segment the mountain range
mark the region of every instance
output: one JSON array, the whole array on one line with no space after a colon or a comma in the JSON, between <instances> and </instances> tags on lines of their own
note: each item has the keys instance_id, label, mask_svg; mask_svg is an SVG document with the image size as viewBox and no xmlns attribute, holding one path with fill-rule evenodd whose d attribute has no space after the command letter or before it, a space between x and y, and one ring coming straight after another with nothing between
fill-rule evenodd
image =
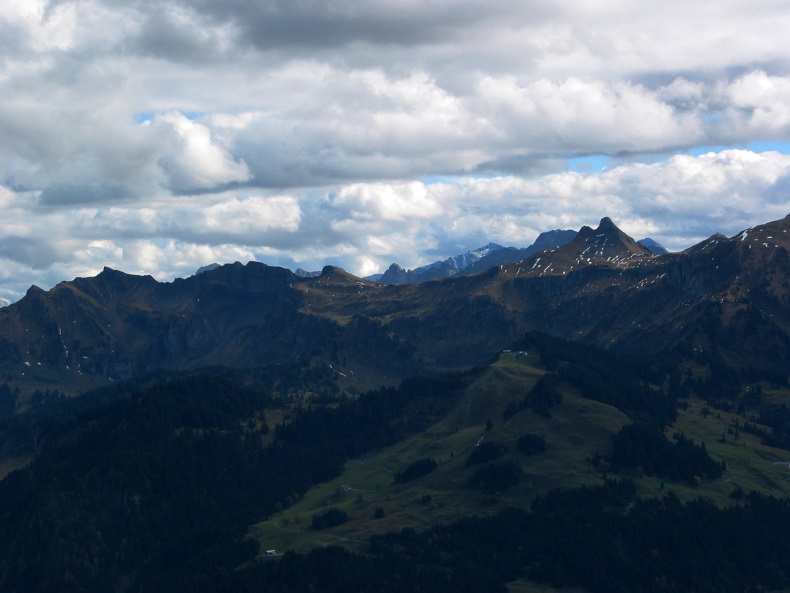
<instances>
[{"instance_id":1,"label":"mountain range","mask_svg":"<svg viewBox=\"0 0 790 593\"><path fill-rule=\"evenodd\" d=\"M572 240L577 232L570 230L554 230L541 233L533 244L526 248L504 247L495 243L490 243L480 248L427 265L410 270L406 270L394 262L383 275L366 278L385 284L408 284L449 277L461 274L466 275L485 270L495 265L516 262L544 249L560 246Z\"/></svg>"},{"instance_id":2,"label":"mountain range","mask_svg":"<svg viewBox=\"0 0 790 593\"><path fill-rule=\"evenodd\" d=\"M577 232L572 230L562 230L558 229L541 233L532 245L526 248L504 247L495 243L490 243L482 247L452 257L410 270L406 270L396 263L392 264L384 273L366 277L366 279L385 284L410 284L459 275L467 275L481 272L498 265L518 262L540 251L567 244L576 237ZM654 254L664 254L668 252L663 246L647 237L637 242ZM304 277L305 273L299 274L300 270L296 273Z\"/></svg>"},{"instance_id":3,"label":"mountain range","mask_svg":"<svg viewBox=\"0 0 790 593\"><path fill-rule=\"evenodd\" d=\"M193 369L208 366L246 367L291 362L332 364L367 387L425 372L438 372L478 365L527 331L535 330L620 351L662 352L673 348L710 349L743 366L769 366L790 361L790 237L790 217L745 230L732 238L716 235L682 252L657 255L621 231L608 217L595 228L584 226L569 242L540 251L516 262L499 264L477 273L459 274L432 282L388 285L359 278L329 265L317 276L299 276L285 269L254 262L211 267L194 276L167 283L106 268L95 277L63 282L47 292L33 285L19 302L0 309L0 370L17 386L50 385L72 392L160 369ZM498 249L481 256L476 264L505 250Z\"/></svg>"},{"instance_id":4,"label":"mountain range","mask_svg":"<svg viewBox=\"0 0 790 593\"><path fill-rule=\"evenodd\" d=\"M116 591L125 593L375 591L391 593L573 591L686 591L698 593L787 590L790 585L790 475L790 414L788 410L790 355L790 216L725 237L717 234L683 252L662 254L624 234L609 217L574 234L569 241L481 271L409 284L374 283L329 265L315 276L257 263L208 266L192 277L167 283L106 268L96 276L65 282L48 291L35 287L0 314L0 572L0 591L73 592Z\"/></svg>"}]
</instances>

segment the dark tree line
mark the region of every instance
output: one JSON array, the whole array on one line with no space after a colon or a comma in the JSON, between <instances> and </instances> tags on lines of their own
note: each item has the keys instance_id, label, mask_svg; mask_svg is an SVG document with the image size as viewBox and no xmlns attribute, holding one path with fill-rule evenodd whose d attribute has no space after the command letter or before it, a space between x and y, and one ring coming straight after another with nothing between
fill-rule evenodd
<instances>
[{"instance_id":1,"label":"dark tree line","mask_svg":"<svg viewBox=\"0 0 790 593\"><path fill-rule=\"evenodd\" d=\"M311 529L316 530L321 530L341 525L347 521L347 513L341 509L331 508L321 513L313 516L311 523Z\"/></svg>"},{"instance_id":2,"label":"dark tree line","mask_svg":"<svg viewBox=\"0 0 790 593\"><path fill-rule=\"evenodd\" d=\"M786 449L790 449L790 409L784 404L763 407L757 418L758 423L769 426L771 432L765 431L760 434L764 443L776 447L780 447ZM756 428L751 432L758 432Z\"/></svg>"},{"instance_id":3,"label":"dark tree line","mask_svg":"<svg viewBox=\"0 0 790 593\"><path fill-rule=\"evenodd\" d=\"M554 491L535 500L531 512L510 508L488 518L469 517L421 531L410 529L371 538L369 553L361 556L338 548L316 549L307 554L286 554L281 561L262 561L243 570L219 572L208 579L170 584L174 593L194 590L237 593L374 591L411 593L434 592L478 593L482 591L505 593L505 583L524 577L555 587L581 587L592 593L741 593L745 591L780 590L790 585L790 502L751 493L739 505L723 509L699 498L684 505L671 492L662 498L644 499L636 498L634 484L627 481L608 481L600 486Z\"/></svg>"},{"instance_id":4,"label":"dark tree line","mask_svg":"<svg viewBox=\"0 0 790 593\"><path fill-rule=\"evenodd\" d=\"M478 444L473 451L467 458L465 462L465 467L469 467L497 460L507 451L507 447L502 443L494 441L485 441Z\"/></svg>"},{"instance_id":5,"label":"dark tree line","mask_svg":"<svg viewBox=\"0 0 790 593\"><path fill-rule=\"evenodd\" d=\"M0 590L45 592L113 590L122 585L131 592L168 590L164 583L184 582L233 569L255 557L257 546L243 538L249 525L294 502L313 484L338 476L347 457L395 442L412 430L422 430L444 414L454 402L466 380L461 377L407 380L397 389L382 389L333 407L303 408L288 424L276 427L274 441L267 445L262 437L268 432L263 410L272 403L269 395L218 377L202 375L148 381L148 388L137 383L103 390L74 399L48 398L32 415L15 419L15 425L39 434L40 449L34 463L9 475L0 486Z\"/></svg>"},{"instance_id":6,"label":"dark tree line","mask_svg":"<svg viewBox=\"0 0 790 593\"><path fill-rule=\"evenodd\" d=\"M587 345L567 341L536 332L531 332L512 348L538 352L544 365L555 374L556 378L575 386L585 397L615 406L636 418L650 418L661 424L670 424L675 420L677 400L684 392L679 381L666 381L676 367L675 362L663 357L628 356Z\"/></svg>"},{"instance_id":7,"label":"dark tree line","mask_svg":"<svg viewBox=\"0 0 790 593\"><path fill-rule=\"evenodd\" d=\"M651 424L637 422L623 427L613 440L611 460L615 468L622 467L641 467L645 474L675 480L684 480L691 483L701 479L715 479L721 477L724 468L723 463L717 462L710 457L704 443L696 444L681 433L676 434L673 442L666 438L663 432Z\"/></svg>"},{"instance_id":8,"label":"dark tree line","mask_svg":"<svg viewBox=\"0 0 790 593\"><path fill-rule=\"evenodd\" d=\"M467 380L464 376L452 376L437 379L423 378L408 379L397 388L387 387L362 395L356 400L347 400L334 407L301 408L293 421L275 428L277 439L283 442L305 442L337 449L347 455L352 455L394 444L407 434L424 430L443 416L455 402Z\"/></svg>"},{"instance_id":9,"label":"dark tree line","mask_svg":"<svg viewBox=\"0 0 790 593\"><path fill-rule=\"evenodd\" d=\"M431 458L421 458L411 463L401 472L396 473L394 481L397 483L405 483L417 479L430 473L436 469L437 465L436 461Z\"/></svg>"},{"instance_id":10,"label":"dark tree line","mask_svg":"<svg viewBox=\"0 0 790 593\"><path fill-rule=\"evenodd\" d=\"M520 437L517 443L517 447L519 451L527 455L531 455L541 453L546 451L546 444L545 439L543 436L531 434L525 434Z\"/></svg>"},{"instance_id":11,"label":"dark tree line","mask_svg":"<svg viewBox=\"0 0 790 593\"><path fill-rule=\"evenodd\" d=\"M513 486L519 483L523 475L522 468L512 461L508 461L501 463L489 463L476 469L468 479L469 486L475 488L486 491L490 494L500 493Z\"/></svg>"},{"instance_id":12,"label":"dark tree line","mask_svg":"<svg viewBox=\"0 0 790 593\"><path fill-rule=\"evenodd\" d=\"M559 377L554 373L547 373L541 377L525 396L519 401L513 401L508 403L503 413L503 420L506 421L519 412L526 409L532 409L540 415L548 418L551 414L550 409L562 402L562 395L558 388L560 383Z\"/></svg>"}]
</instances>

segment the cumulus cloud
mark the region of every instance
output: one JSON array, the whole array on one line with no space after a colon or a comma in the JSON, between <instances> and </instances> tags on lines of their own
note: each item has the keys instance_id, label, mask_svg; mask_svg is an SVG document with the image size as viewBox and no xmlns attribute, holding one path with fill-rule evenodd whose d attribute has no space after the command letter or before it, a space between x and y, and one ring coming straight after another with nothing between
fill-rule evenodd
<instances>
[{"instance_id":1,"label":"cumulus cloud","mask_svg":"<svg viewBox=\"0 0 790 593\"><path fill-rule=\"evenodd\" d=\"M750 72L723 88L724 101L734 124L745 128L745 134L770 138L779 137L786 137L790 129L790 77L782 76L769 76L763 71L759 70Z\"/></svg>"},{"instance_id":2,"label":"cumulus cloud","mask_svg":"<svg viewBox=\"0 0 790 593\"><path fill-rule=\"evenodd\" d=\"M578 229L583 225L595 225L603 216L611 216L627 232L638 238L650 236L674 250L684 249L715 232L733 235L747 226L786 216L787 200L775 200L775 194L790 178L790 157L776 152L756 153L742 149L693 156L679 155L659 163L622 165L600 173L565 172L530 179L514 176L472 179L466 178L423 185L418 191L412 186L356 185L352 195L372 195L374 199L356 200L354 216L340 209L329 213L339 217L346 235L364 238L374 235L366 225L385 219L377 200L385 198L393 205L408 203L417 192L421 200L441 207L411 211L407 208L399 211L406 214L393 228L394 234L375 234L376 241L358 241L357 248L368 270L373 260L382 268L394 261L412 267L455 253L464 245L466 249L479 246L490 240L508 245L527 246L543 231L558 228Z\"/></svg>"},{"instance_id":3,"label":"cumulus cloud","mask_svg":"<svg viewBox=\"0 0 790 593\"><path fill-rule=\"evenodd\" d=\"M331 201L333 210L341 214L344 220L367 221L386 224L408 220L432 219L444 212L442 205L430 196L425 185L419 181L406 184L397 185L383 184L356 184L342 188Z\"/></svg>"},{"instance_id":4,"label":"cumulus cloud","mask_svg":"<svg viewBox=\"0 0 790 593\"><path fill-rule=\"evenodd\" d=\"M665 150L669 147L694 144L702 137L701 122L693 115L679 114L672 106L641 86L620 82L614 84L571 78L558 82L543 79L521 86L514 78L498 79L485 77L478 84L478 96L483 105L480 111L492 115L501 134L511 146L537 150L559 151L612 153L637 151L646 152Z\"/></svg>"},{"instance_id":5,"label":"cumulus cloud","mask_svg":"<svg viewBox=\"0 0 790 593\"><path fill-rule=\"evenodd\" d=\"M156 117L151 124L152 128L162 127L167 138L166 145L169 149L164 150L158 161L169 181L167 187L175 192L182 193L201 190L212 189L220 185L245 181L251 177L245 162L235 160L225 149L214 142L208 127L189 119L180 113L169 112Z\"/></svg>"},{"instance_id":6,"label":"cumulus cloud","mask_svg":"<svg viewBox=\"0 0 790 593\"><path fill-rule=\"evenodd\" d=\"M776 152L756 153L740 149L697 156L679 155L658 163L621 165L599 173L564 172L532 178L505 176L490 178L457 177L436 182L384 183L357 183L324 190L321 198L311 189L289 195L247 196L238 193L203 195L204 207L194 209L192 200L185 197L162 199L155 208L83 207L74 211L46 211L26 216L18 234L0 243L0 259L41 271L36 275L53 283L77 275L96 273L106 264L133 273L149 273L162 280L191 274L202 264L260 258L273 265L319 269L326 263L339 264L360 275L382 270L394 261L411 268L493 241L508 245L527 246L544 230L594 225L603 216L612 216L624 230L637 238L650 235L672 249L682 249L716 231L733 235L745 227L786 215L787 199L776 199L790 181L790 157Z\"/></svg>"},{"instance_id":7,"label":"cumulus cloud","mask_svg":"<svg viewBox=\"0 0 790 593\"><path fill-rule=\"evenodd\" d=\"M609 215L635 236L650 235L676 250L714 232L734 233L747 225L784 216L790 185L785 153L790 145L790 15L783 2L726 0L714 6L678 0L658 4L563 2L360 0L339 1L165 0L158 2L103 0L9 0L0 4L0 277L0 299L21 295L31 283L49 287L64 279L99 272L104 265L166 279L186 275L204 264L258 258L268 263L317 269L329 262L365 274L395 261L412 268L489 242L524 245L549 228L577 228ZM607 157L608 170L569 171L573 159ZM759 152L767 143L775 143L781 152Z\"/></svg>"}]
</instances>

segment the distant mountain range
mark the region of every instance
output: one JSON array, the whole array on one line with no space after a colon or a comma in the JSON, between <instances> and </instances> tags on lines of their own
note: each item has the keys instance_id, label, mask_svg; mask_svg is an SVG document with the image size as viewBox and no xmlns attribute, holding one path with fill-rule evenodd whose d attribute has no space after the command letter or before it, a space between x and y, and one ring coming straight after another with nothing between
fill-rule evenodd
<instances>
[{"instance_id":1,"label":"distant mountain range","mask_svg":"<svg viewBox=\"0 0 790 593\"><path fill-rule=\"evenodd\" d=\"M458 274L467 269L474 263L504 248L500 244L490 243L485 246L459 255L450 257L443 261L438 261L431 264L410 270L406 270L394 262L384 274L371 276L366 278L385 284L409 284L453 276Z\"/></svg>"},{"instance_id":2,"label":"distant mountain range","mask_svg":"<svg viewBox=\"0 0 790 593\"><path fill-rule=\"evenodd\" d=\"M416 284L388 285L361 279L329 265L315 278L259 263L223 265L168 284L106 268L99 276L64 282L47 292L33 286L19 302L0 309L0 369L13 385L51 385L76 391L161 368L186 369L215 365L242 367L298 361L305 365L317 360L346 370L361 384L374 385L419 373L477 365L524 333L533 329L614 349L658 352L672 348L714 349L740 364L765 367L790 362L790 217L746 230L734 237L715 236L683 252L658 255L624 233L607 217L595 228L583 227L569 242L537 252L515 262L501 263L475 274L471 272L507 249L485 249L466 259L451 258L457 267L480 256L454 276ZM561 230L551 242L565 241L569 232Z\"/></svg>"},{"instance_id":3,"label":"distant mountain range","mask_svg":"<svg viewBox=\"0 0 790 593\"><path fill-rule=\"evenodd\" d=\"M542 233L532 246L522 249L511 247L504 247L495 243L491 243L479 248L453 257L411 270L406 270L394 262L382 276L368 278L384 284L410 284L448 277L473 273L487 269L495 265L517 261L525 258L540 250L561 245L570 241L577 234L573 230L555 230Z\"/></svg>"},{"instance_id":4,"label":"distant mountain range","mask_svg":"<svg viewBox=\"0 0 790 593\"><path fill-rule=\"evenodd\" d=\"M366 277L366 279L384 284L411 284L460 275L467 275L481 272L498 265L517 262L543 250L567 244L576 237L577 232L572 230L562 230L558 229L541 233L533 244L527 248L504 247L495 243L490 243L474 250L407 271L395 262L384 273ZM648 238L638 241L653 254L669 253L666 249L654 240Z\"/></svg>"}]
</instances>

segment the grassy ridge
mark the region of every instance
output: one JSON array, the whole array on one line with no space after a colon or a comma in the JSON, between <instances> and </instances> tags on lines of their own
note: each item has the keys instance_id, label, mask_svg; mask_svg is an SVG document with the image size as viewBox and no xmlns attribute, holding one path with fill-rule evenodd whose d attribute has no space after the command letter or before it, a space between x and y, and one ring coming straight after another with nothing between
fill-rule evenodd
<instances>
[{"instance_id":1,"label":"grassy ridge","mask_svg":"<svg viewBox=\"0 0 790 593\"><path fill-rule=\"evenodd\" d=\"M610 405L582 397L579 391L565 382L561 385L562 403L552 409L549 419L531 410L522 410L504 423L501 415L508 403L523 396L547 372L537 355L506 351L468 386L448 414L423 433L412 435L397 444L345 463L343 475L309 490L297 504L250 528L249 536L260 542L261 549L306 551L320 544L339 543L363 552L370 536L409 527L423 528L465 516L486 516L509 506L528 508L534 498L556 488L570 488L601 483L608 470L606 461L596 466L590 462L595 456L606 456L614 435L632 420L623 412ZM759 437L740 431L737 440L726 432L738 418L735 413L707 412L705 403L692 398L687 409L678 411L677 421L665 431L669 439L676 430L697 442L704 442L712 458L726 463L727 470L721 479L696 485L666 482L658 477L640 476L636 470L623 470L622 475L636 480L639 496L659 496L672 489L682 501L704 496L723 506L734 503L731 493L739 488L746 492L754 490L775 496L790 496L790 469L774 463L790 459L790 452L761 445ZM495 497L469 487L467 481L474 468L465 468L465 461L479 442L492 441L504 444L508 449L501 461L513 460L525 473L520 483ZM431 474L406 484L394 484L394 475L413 462L427 456L437 461L438 467ZM331 507L341 508L349 515L347 523L321 532L309 530L311 517ZM547 452L530 456L519 453L515 443L525 432L545 437ZM375 518L376 508L384 509L384 517Z\"/></svg>"},{"instance_id":2,"label":"grassy ridge","mask_svg":"<svg viewBox=\"0 0 790 593\"><path fill-rule=\"evenodd\" d=\"M346 463L342 476L310 489L300 502L250 529L250 535L260 541L262 550L272 549L305 551L317 545L341 541L352 547L364 546L370 535L411 527L424 527L469 515L490 515L507 506L527 508L534 497L556 487L571 487L601 482L601 474L588 462L592 455L606 450L612 434L628 422L627 416L611 406L583 398L569 388L564 395L563 404L555 409L549 419L525 409L505 423L500 419L507 403L527 392L546 371L538 366L537 357L507 352L467 387L455 407L441 420L424 432L409 437L395 445ZM468 488L467 481L474 468L465 468L465 460L477 444L484 441L497 441L506 445L508 451L501 460L514 460L524 469L524 478L519 484L496 497ZM406 484L394 484L394 474L424 456L435 459L439 466L431 474ZM347 512L349 520L345 524L321 532L309 531L310 518L329 507L337 507ZM524 456L516 448L517 439L527 432L542 435L547 441L547 453L534 456ZM373 518L377 507L384 509L384 518Z\"/></svg>"}]
</instances>

